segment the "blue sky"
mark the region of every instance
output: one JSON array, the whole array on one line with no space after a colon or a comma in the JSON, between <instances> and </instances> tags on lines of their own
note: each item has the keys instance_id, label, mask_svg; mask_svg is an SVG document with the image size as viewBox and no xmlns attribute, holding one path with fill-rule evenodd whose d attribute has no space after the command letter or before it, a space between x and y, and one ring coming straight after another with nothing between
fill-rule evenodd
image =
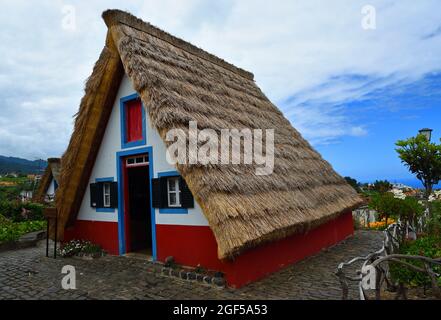
<instances>
[{"instance_id":1,"label":"blue sky","mask_svg":"<svg viewBox=\"0 0 441 320\"><path fill-rule=\"evenodd\" d=\"M342 136L334 143L318 145L317 148L325 158L333 164L335 169L342 174L352 176L362 181L372 181L376 179L386 179L407 182L413 177L401 163L395 151L395 142L400 139L404 139L414 135L422 128L427 127L434 129L432 140L438 142L441 137L441 74L431 74L418 81L405 85L388 87L372 93L360 100L354 101L347 104L349 109L348 114L356 123L370 129L367 133L358 137Z\"/></svg>"},{"instance_id":2,"label":"blue sky","mask_svg":"<svg viewBox=\"0 0 441 320\"><path fill-rule=\"evenodd\" d=\"M261 0L155 0L135 1L103 0L87 1L40 0L37 5L29 0L1 0L0 20L0 150L0 154L18 156L31 159L60 156L66 147L72 131L73 115L77 112L85 81L104 44L106 28L100 16L103 9L114 8L127 10L149 22L255 74L257 84L311 144L343 175L349 175L363 181L379 178L402 180L411 177L395 155L394 141L414 135L421 127L432 127L436 141L441 137L440 117L441 102L441 2L437 0L332 0L275 0L270 2ZM376 13L376 28L372 30L362 28L363 6L372 4ZM67 12L73 13L73 23L65 26Z\"/></svg>"}]
</instances>

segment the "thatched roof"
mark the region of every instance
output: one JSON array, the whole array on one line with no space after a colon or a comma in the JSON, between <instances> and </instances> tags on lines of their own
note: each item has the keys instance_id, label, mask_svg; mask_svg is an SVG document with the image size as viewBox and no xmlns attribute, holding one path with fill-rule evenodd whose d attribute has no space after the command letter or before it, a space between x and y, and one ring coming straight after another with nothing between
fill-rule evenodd
<instances>
[{"instance_id":1,"label":"thatched roof","mask_svg":"<svg viewBox=\"0 0 441 320\"><path fill-rule=\"evenodd\" d=\"M58 185L59 183L60 174L61 168L61 158L50 158L47 160L48 164L42 177L39 183L37 191L33 197L33 201L38 202L44 202L46 194L52 180L55 180Z\"/></svg>"},{"instance_id":2,"label":"thatched roof","mask_svg":"<svg viewBox=\"0 0 441 320\"><path fill-rule=\"evenodd\" d=\"M232 165L206 166L178 165L177 169L184 178L202 209L217 240L219 259L230 258L249 248L299 232L304 232L326 222L358 204L360 200L355 192L309 144L291 125L278 108L270 102L254 82L252 74L228 63L180 39L176 38L129 14L118 10L109 10L102 14L108 29L106 44L87 84L68 149L63 157L62 180L57 196L57 205L62 224L58 233L62 236L64 226L73 223L78 212L119 85L124 72L128 75L146 107L151 122L165 142L165 133L172 128L181 128L187 131L189 120L197 121L199 129L210 128L217 130L228 128L275 129L275 165L273 174L266 176L256 176L254 165Z\"/></svg>"}]
</instances>

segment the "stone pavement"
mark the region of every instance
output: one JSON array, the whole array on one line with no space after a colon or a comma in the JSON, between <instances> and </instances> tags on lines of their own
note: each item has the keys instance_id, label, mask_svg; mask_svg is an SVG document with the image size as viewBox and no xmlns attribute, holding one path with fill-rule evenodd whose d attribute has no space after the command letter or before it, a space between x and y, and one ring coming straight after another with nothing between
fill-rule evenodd
<instances>
[{"instance_id":1,"label":"stone pavement","mask_svg":"<svg viewBox=\"0 0 441 320\"><path fill-rule=\"evenodd\" d=\"M303 299L341 299L341 291L338 280L334 273L340 262L349 260L356 256L364 255L381 247L382 233L373 231L357 231L353 237L327 250L278 272L262 280L236 290L228 288L220 288L163 276L158 272L159 268L148 261L132 258L108 256L91 261L68 258L51 259L44 257L45 251L43 242L38 247L0 253L0 299ZM64 290L61 286L61 280L64 275L60 271L64 265L73 265L76 269L77 290ZM350 288L350 298L357 299L357 292L355 286Z\"/></svg>"}]
</instances>

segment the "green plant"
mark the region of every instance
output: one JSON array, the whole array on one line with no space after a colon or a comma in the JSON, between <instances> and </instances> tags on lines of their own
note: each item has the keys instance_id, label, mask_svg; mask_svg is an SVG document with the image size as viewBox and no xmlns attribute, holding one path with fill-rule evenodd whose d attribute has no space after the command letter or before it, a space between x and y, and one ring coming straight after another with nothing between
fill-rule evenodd
<instances>
[{"instance_id":1,"label":"green plant","mask_svg":"<svg viewBox=\"0 0 441 320\"><path fill-rule=\"evenodd\" d=\"M33 221L15 222L15 223L1 215L0 216L0 243L5 242L12 242L17 240L24 234L45 229L46 225L46 221Z\"/></svg>"},{"instance_id":2,"label":"green plant","mask_svg":"<svg viewBox=\"0 0 441 320\"><path fill-rule=\"evenodd\" d=\"M426 196L428 197L431 193L433 189L433 185L436 185L441 179L441 144L432 143L423 135L422 134L405 140L401 140L396 143L398 153L401 160L409 169L423 184L426 190Z\"/></svg>"},{"instance_id":3,"label":"green plant","mask_svg":"<svg viewBox=\"0 0 441 320\"><path fill-rule=\"evenodd\" d=\"M100 253L102 252L102 248L99 245L91 243L88 245L83 247L82 252L85 254L93 254Z\"/></svg>"},{"instance_id":4,"label":"green plant","mask_svg":"<svg viewBox=\"0 0 441 320\"><path fill-rule=\"evenodd\" d=\"M347 183L353 187L356 191L356 192L360 193L361 192L360 185L356 179L350 177L346 177L343 179L345 179Z\"/></svg>"},{"instance_id":5,"label":"green plant","mask_svg":"<svg viewBox=\"0 0 441 320\"><path fill-rule=\"evenodd\" d=\"M377 192L383 194L381 193L385 193L391 190L392 189L392 185L389 181L385 180L376 180L373 185L372 189Z\"/></svg>"},{"instance_id":6,"label":"green plant","mask_svg":"<svg viewBox=\"0 0 441 320\"><path fill-rule=\"evenodd\" d=\"M16 218L20 215L20 211L19 202L17 201L12 201L4 200L0 202L0 214L1 214L8 218L12 220L16 220Z\"/></svg>"},{"instance_id":7,"label":"green plant","mask_svg":"<svg viewBox=\"0 0 441 320\"><path fill-rule=\"evenodd\" d=\"M23 208L29 211L28 218L26 219L35 220L42 220L44 219L43 212L44 207L42 204L29 202L30 203L27 203L23 204Z\"/></svg>"},{"instance_id":8,"label":"green plant","mask_svg":"<svg viewBox=\"0 0 441 320\"><path fill-rule=\"evenodd\" d=\"M431 206L431 211L432 213L427 222L427 232L430 234L435 234L438 232L437 231L441 230L441 201L434 201L428 204Z\"/></svg>"},{"instance_id":9,"label":"green plant","mask_svg":"<svg viewBox=\"0 0 441 320\"><path fill-rule=\"evenodd\" d=\"M386 222L391 216L396 218L399 210L399 199L395 198L393 194L389 193L379 193L379 194L372 196L369 206L372 209L376 210L379 215L379 220L385 219Z\"/></svg>"},{"instance_id":10,"label":"green plant","mask_svg":"<svg viewBox=\"0 0 441 320\"><path fill-rule=\"evenodd\" d=\"M2 214L8 218L15 222L30 220L44 220L43 213L43 205L35 203L24 203L24 204L19 201L15 200L16 201L9 201L5 200L0 202L0 214Z\"/></svg>"},{"instance_id":11,"label":"green plant","mask_svg":"<svg viewBox=\"0 0 441 320\"><path fill-rule=\"evenodd\" d=\"M416 219L423 214L424 210L424 208L419 202L416 198L408 197L404 199L396 199L399 200L397 204L397 213L401 221L410 223L413 226L417 225L416 224Z\"/></svg>"},{"instance_id":12,"label":"green plant","mask_svg":"<svg viewBox=\"0 0 441 320\"><path fill-rule=\"evenodd\" d=\"M425 256L431 258L441 258L441 237L432 235L428 236L422 237L414 241L403 243L400 249L400 254ZM423 273L412 270L401 264L392 262L390 265L390 270L393 281L409 286L427 286L431 284L429 277ZM405 262L424 269L424 265L421 261L411 260L410 259ZM441 266L433 266L433 271L436 273L441 274ZM441 286L441 276L437 279Z\"/></svg>"},{"instance_id":13,"label":"green plant","mask_svg":"<svg viewBox=\"0 0 441 320\"><path fill-rule=\"evenodd\" d=\"M372 209L376 210L379 214L379 219L387 219L391 217L395 218L399 218L402 222L408 222L414 224L417 218L424 212L424 208L417 199L410 197L403 199L395 198L393 194L389 193L380 194L374 195L371 199L369 206Z\"/></svg>"},{"instance_id":14,"label":"green plant","mask_svg":"<svg viewBox=\"0 0 441 320\"><path fill-rule=\"evenodd\" d=\"M203 274L207 273L207 270L204 268L199 264L198 264L194 270L195 273Z\"/></svg>"},{"instance_id":15,"label":"green plant","mask_svg":"<svg viewBox=\"0 0 441 320\"><path fill-rule=\"evenodd\" d=\"M12 223L11 221L4 216L0 214L0 227L5 226L6 226Z\"/></svg>"},{"instance_id":16,"label":"green plant","mask_svg":"<svg viewBox=\"0 0 441 320\"><path fill-rule=\"evenodd\" d=\"M89 241L81 240L72 240L62 245L62 247L58 250L58 254L63 257L81 256L86 255L100 256L104 254L103 250L100 246Z\"/></svg>"}]
</instances>

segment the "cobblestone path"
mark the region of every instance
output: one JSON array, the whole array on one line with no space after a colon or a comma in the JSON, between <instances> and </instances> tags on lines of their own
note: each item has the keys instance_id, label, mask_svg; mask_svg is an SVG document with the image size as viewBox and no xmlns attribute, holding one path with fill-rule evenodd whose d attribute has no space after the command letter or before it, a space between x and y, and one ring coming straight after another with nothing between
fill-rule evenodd
<instances>
[{"instance_id":1,"label":"cobblestone path","mask_svg":"<svg viewBox=\"0 0 441 320\"><path fill-rule=\"evenodd\" d=\"M334 274L339 263L360 255L364 255L381 247L382 233L370 231L357 231L354 236L336 246L278 272L264 279L237 290L228 288L218 288L198 283L162 276L159 271L160 267L147 261L133 258L108 256L91 261L61 258L55 260L44 257L45 252L44 243L37 247L14 251L0 252L0 299L303 299L340 299L341 291L338 280ZM76 269L77 290L65 290L61 288L61 280L63 276L61 270L64 265L73 265ZM356 287L351 287L350 298L357 299Z\"/></svg>"}]
</instances>

